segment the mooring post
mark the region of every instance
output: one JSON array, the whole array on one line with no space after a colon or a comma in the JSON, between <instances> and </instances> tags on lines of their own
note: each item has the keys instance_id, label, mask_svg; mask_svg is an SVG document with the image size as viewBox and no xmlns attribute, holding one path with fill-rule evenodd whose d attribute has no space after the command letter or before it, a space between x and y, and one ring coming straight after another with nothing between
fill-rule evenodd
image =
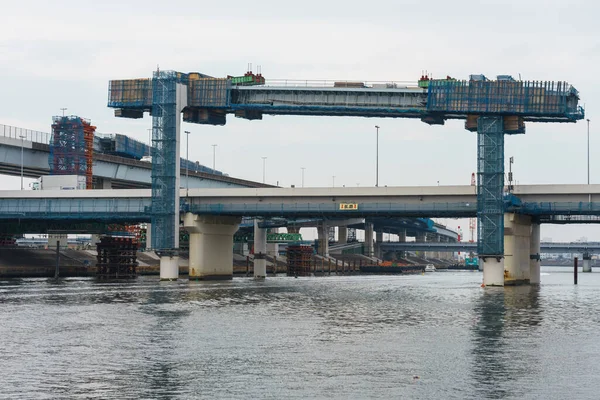
<instances>
[{"instance_id":1,"label":"mooring post","mask_svg":"<svg viewBox=\"0 0 600 400\"><path fill-rule=\"evenodd\" d=\"M578 257L575 257L574 260L574 284L577 285L578 283Z\"/></svg>"}]
</instances>

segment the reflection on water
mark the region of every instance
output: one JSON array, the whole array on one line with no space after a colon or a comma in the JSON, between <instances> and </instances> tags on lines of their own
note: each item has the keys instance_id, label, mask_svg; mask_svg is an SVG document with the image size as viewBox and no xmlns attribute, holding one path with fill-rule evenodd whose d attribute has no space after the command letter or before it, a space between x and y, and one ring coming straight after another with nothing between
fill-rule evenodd
<instances>
[{"instance_id":1,"label":"reflection on water","mask_svg":"<svg viewBox=\"0 0 600 400\"><path fill-rule=\"evenodd\" d=\"M69 279L56 282L40 279L0 281L0 352L4 373L0 375L0 398L227 398L476 398L594 398L595 390L591 384L600 372L600 347L594 338L600 322L600 274L582 274L578 288L571 285L571 276L556 269L546 269L542 287L480 288L480 273L448 272L409 276L365 276L310 278L272 278L260 283L247 278L223 282L188 282L160 283L149 277L127 282L99 282L89 279Z\"/></svg>"}]
</instances>

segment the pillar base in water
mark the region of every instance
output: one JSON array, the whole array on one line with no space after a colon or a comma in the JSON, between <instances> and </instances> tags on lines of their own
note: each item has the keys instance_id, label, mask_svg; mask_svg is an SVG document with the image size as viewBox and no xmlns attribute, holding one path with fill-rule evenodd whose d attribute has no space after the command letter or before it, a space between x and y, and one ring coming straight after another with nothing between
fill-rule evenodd
<instances>
[{"instance_id":1,"label":"pillar base in water","mask_svg":"<svg viewBox=\"0 0 600 400\"><path fill-rule=\"evenodd\" d=\"M486 286L497 286L504 287L504 258L498 258L490 256L488 257L480 258L480 262L483 267L483 284Z\"/></svg>"},{"instance_id":2,"label":"pillar base in water","mask_svg":"<svg viewBox=\"0 0 600 400\"><path fill-rule=\"evenodd\" d=\"M167 281L177 280L179 273L179 256L161 256L160 261L160 280Z\"/></svg>"},{"instance_id":3,"label":"pillar base in water","mask_svg":"<svg viewBox=\"0 0 600 400\"><path fill-rule=\"evenodd\" d=\"M582 272L592 272L591 261L592 260L584 258L583 261L583 265Z\"/></svg>"}]
</instances>

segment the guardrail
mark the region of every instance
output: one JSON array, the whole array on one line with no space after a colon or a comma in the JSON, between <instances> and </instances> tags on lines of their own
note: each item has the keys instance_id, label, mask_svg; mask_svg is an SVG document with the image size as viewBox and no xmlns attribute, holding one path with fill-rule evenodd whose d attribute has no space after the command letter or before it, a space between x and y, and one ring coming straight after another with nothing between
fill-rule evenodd
<instances>
[{"instance_id":1,"label":"guardrail","mask_svg":"<svg viewBox=\"0 0 600 400\"><path fill-rule=\"evenodd\" d=\"M49 144L51 135L50 133L37 131L6 125L0 124L0 136L11 138L19 140L20 139L38 143Z\"/></svg>"}]
</instances>

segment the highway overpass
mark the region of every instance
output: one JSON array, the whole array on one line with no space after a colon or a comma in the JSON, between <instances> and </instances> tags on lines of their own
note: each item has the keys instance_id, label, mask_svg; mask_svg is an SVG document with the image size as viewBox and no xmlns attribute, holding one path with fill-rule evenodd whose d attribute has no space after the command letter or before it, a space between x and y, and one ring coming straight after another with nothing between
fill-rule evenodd
<instances>
[{"instance_id":1,"label":"highway overpass","mask_svg":"<svg viewBox=\"0 0 600 400\"><path fill-rule=\"evenodd\" d=\"M442 252L477 252L477 242L450 242L446 243L442 242L419 243L415 242L383 242L379 244L382 251L419 251ZM575 242L563 243L541 242L541 253L600 253L600 242Z\"/></svg>"}]
</instances>

